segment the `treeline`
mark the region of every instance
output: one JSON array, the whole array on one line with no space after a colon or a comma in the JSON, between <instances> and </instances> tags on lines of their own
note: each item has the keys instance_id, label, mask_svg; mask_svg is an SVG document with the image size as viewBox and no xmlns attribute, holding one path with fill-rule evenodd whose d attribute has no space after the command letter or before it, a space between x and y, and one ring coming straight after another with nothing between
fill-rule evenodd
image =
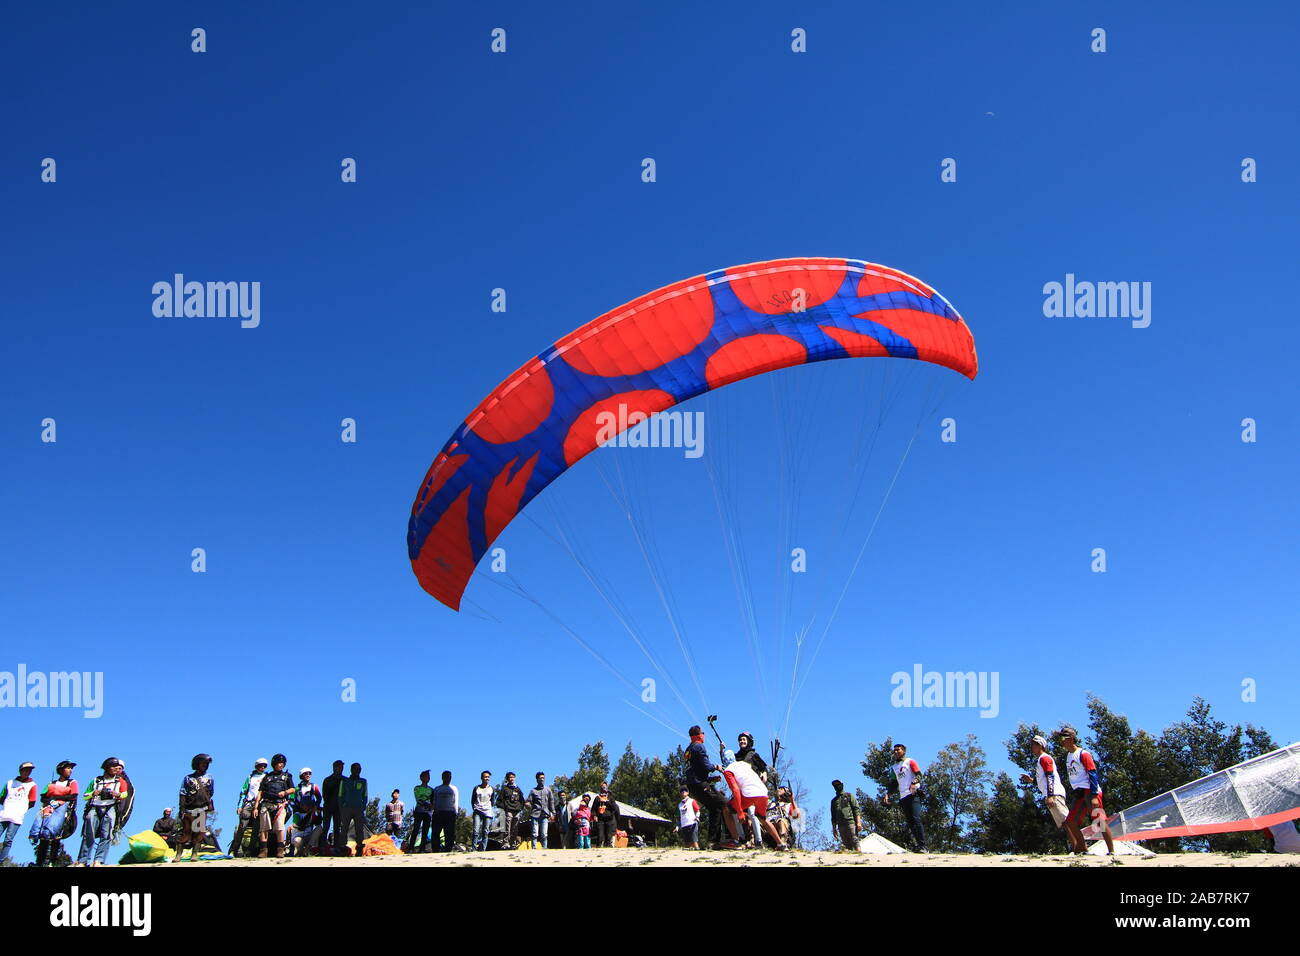
<instances>
[{"instance_id":1,"label":"treeline","mask_svg":"<svg viewBox=\"0 0 1300 956\"><path fill-rule=\"evenodd\" d=\"M926 765L921 753L908 753L922 765L927 794L923 815L931 853L1062 853L1068 843L1039 803L1036 786L1019 782L1019 772L1032 774L1031 738L1040 733L1052 740L1058 726L1020 725L1001 745L1017 774L990 771L986 753L974 734L947 745ZM1212 716L1210 704L1197 695L1183 718L1155 735L1137 728L1095 696L1087 697L1088 731L1080 730L1080 744L1098 759L1107 812L1114 813L1179 786L1280 747L1264 728L1228 724ZM665 757L640 757L630 742L615 765L601 741L583 747L574 773L555 777L552 787L576 794L596 789L608 779L614 798L676 822L680 785L685 772L684 749L677 747ZM905 847L910 843L900 810L880 802L892 778L892 737L869 744L859 767L866 780L856 791L866 827ZM798 803L809 816L801 847L826 850L836 845L821 828L831 796L828 779L810 795L794 775L784 752L773 776L794 789ZM1269 850L1271 843L1262 831L1148 841L1147 846L1154 851L1203 850L1226 852ZM1063 771L1066 752L1054 745L1052 753ZM675 835L662 834L660 843L675 839Z\"/></svg>"}]
</instances>

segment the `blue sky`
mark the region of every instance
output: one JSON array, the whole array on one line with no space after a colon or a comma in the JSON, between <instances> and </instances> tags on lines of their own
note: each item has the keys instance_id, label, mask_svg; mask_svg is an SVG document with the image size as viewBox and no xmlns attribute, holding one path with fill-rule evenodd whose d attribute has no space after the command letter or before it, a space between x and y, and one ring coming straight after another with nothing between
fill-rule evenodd
<instances>
[{"instance_id":1,"label":"blue sky","mask_svg":"<svg viewBox=\"0 0 1300 956\"><path fill-rule=\"evenodd\" d=\"M224 811L253 758L284 750L293 768L360 759L375 793L412 785L420 769L568 772L586 741L665 753L709 707L729 734L781 727L785 691L759 692L704 466L672 450L601 450L556 482L502 538L515 578L633 682L649 674L644 658L546 530L559 519L607 576L679 686L693 685L640 554L602 479L632 473L705 691L644 705L542 612L483 579L470 584L468 612L456 616L417 587L404 550L409 505L435 451L492 385L559 336L613 306L673 280L741 262L810 254L881 261L931 282L969 321L982 361L975 383L940 369L861 360L793 370L704 397L707 453L731 478L761 611L758 662L774 689L787 680L793 637L770 605L779 481L772 399L805 431L796 540L810 551L810 573L793 586L800 615L833 602L915 427L918 435L791 717L786 740L819 805L832 777L854 778L866 742L894 735L924 761L946 742L976 732L1000 769L1002 741L1019 721L1081 720L1088 691L1155 731L1204 694L1222 715L1294 739L1298 435L1293 364L1300 337L1281 300L1296 274L1295 168L1293 14L1185 3L1158 13L1111 3L1047 10L1036 4L890 6L745 2L628 14L600 5L234 12L219 5L151 5L124 11L62 5L12 10L4 34L6 147L0 154L4 380L2 518L3 669L104 671L105 713L3 710L2 769L31 758L41 779L66 755L85 784L105 755L122 756L141 791L141 826L169 802L193 752L210 751ZM913 666L1001 674L1001 714L891 708L889 675ZM179 272L192 279L262 282L262 323L153 317L151 286ZM1043 284L1079 279L1152 282L1152 323L1043 316ZM842 489L859 425L877 414L862 392L884 384L900 394L851 514ZM957 444L939 442L939 419L958 420ZM491 28L507 29L508 53L489 53ZM357 158L359 182L339 182L342 158ZM208 53L189 52L193 27L207 29ZM358 421L357 444L338 440L343 417ZM1242 158L1258 160L1259 182L1241 183ZM39 181L44 157L58 160L58 183ZM1108 53L1089 52L1096 26L1108 30ZM943 158L957 159L958 182L939 182ZM192 548L207 549L208 572L190 572ZM808 53L789 51L794 27L808 31ZM39 441L44 417L58 421L57 444ZM1089 571L1094 547L1107 549L1107 573ZM488 310L495 287L509 294L505 315ZM639 181L645 156L657 160L658 182ZM1239 440L1244 417L1258 421L1257 443ZM1258 702L1239 700L1244 678L1258 680ZM357 680L357 702L340 701L342 679Z\"/></svg>"}]
</instances>

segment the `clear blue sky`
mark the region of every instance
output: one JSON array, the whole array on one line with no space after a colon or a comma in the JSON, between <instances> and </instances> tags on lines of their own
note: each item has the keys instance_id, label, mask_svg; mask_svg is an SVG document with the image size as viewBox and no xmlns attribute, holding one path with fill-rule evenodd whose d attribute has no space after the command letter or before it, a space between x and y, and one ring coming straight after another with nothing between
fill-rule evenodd
<instances>
[{"instance_id":1,"label":"clear blue sky","mask_svg":"<svg viewBox=\"0 0 1300 956\"><path fill-rule=\"evenodd\" d=\"M707 455L732 475L763 636L756 657L773 688L788 680L792 643L772 609L778 481L772 397L806 430L796 540L811 556L793 601L806 612L838 591L920 414L918 437L789 723L787 742L820 805L832 776L855 779L866 742L894 735L925 763L943 743L977 732L998 769L1016 721L1082 720L1088 691L1157 731L1202 693L1225 719L1265 724L1280 740L1295 738L1298 328L1284 303L1297 269L1296 13L1197 3L1139 12L1130 5L745 3L620 11L601 5L230 11L225 5L42 6L11 9L3 34L5 149L0 153L4 390L0 428L4 669L104 671L105 713L0 710L0 772L31 758L41 781L67 756L85 785L105 755L122 756L139 788L141 828L169 803L194 751L211 751L224 821L252 758L284 750L292 769L360 759L375 793L412 785L419 769L568 772L585 741L664 754L704 712L637 548L601 480L623 468L634 474L708 703L729 735L783 725L784 689L764 703L744 636L705 466L671 451L600 450L561 479L502 538L514 577L630 679L651 676L643 657L546 530L559 518L608 577L687 698L644 705L537 608L478 578L458 616L421 591L409 569L404 538L410 502L436 450L491 386L560 335L620 302L682 277L758 259L811 255L862 257L914 273L944 292L973 328L983 367L974 384L941 369L847 362L794 370L705 397ZM1001 673L1001 714L891 708L889 675L913 666ZM261 281L262 323L153 317L151 286L179 272L192 279ZM1153 320L1044 318L1042 285L1065 278L1153 283ZM888 374L902 396L847 518L845 470L860 422L877 414L862 388ZM938 419L957 419L958 443L940 443ZM489 53L491 28L508 30L508 53ZM342 158L357 158L359 183L339 182ZM1108 573L1090 573L1092 548L1107 548ZM1240 182L1242 158L1258 160L1259 183ZM357 419L359 442L339 442L342 418ZM193 27L207 29L208 53L189 52ZM58 444L39 441L43 418L58 420ZM207 549L208 573L190 573L192 548ZM494 287L508 290L508 313L488 310ZM1239 440L1242 418L1258 420L1258 443ZM1088 50L1096 26L1108 29L1108 53ZM808 53L789 52L794 27L807 29ZM58 183L39 181L44 157L58 160ZM658 161L658 183L640 182L642 158ZM944 157L958 160L958 182L939 182ZM1240 701L1242 679L1259 680L1258 702ZM358 681L358 702L340 701L342 679Z\"/></svg>"}]
</instances>

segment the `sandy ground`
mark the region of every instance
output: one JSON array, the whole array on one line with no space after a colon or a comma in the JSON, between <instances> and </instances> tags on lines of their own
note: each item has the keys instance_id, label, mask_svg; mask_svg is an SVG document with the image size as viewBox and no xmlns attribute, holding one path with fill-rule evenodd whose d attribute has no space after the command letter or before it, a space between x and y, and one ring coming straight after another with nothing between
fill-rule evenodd
<instances>
[{"instance_id":1,"label":"sandy ground","mask_svg":"<svg viewBox=\"0 0 1300 956\"><path fill-rule=\"evenodd\" d=\"M649 848L645 849L619 849L462 852L401 856L350 858L315 857L275 860L242 859L207 862L206 867L282 866L325 867L463 867L530 866L606 867L613 866L858 866L914 868L937 867L1097 867L1120 866L1132 868L1300 866L1300 855L1252 854L1235 855L1202 853L1161 854L1151 858L1135 857L1001 856L917 854L881 855L815 851L695 851Z\"/></svg>"}]
</instances>

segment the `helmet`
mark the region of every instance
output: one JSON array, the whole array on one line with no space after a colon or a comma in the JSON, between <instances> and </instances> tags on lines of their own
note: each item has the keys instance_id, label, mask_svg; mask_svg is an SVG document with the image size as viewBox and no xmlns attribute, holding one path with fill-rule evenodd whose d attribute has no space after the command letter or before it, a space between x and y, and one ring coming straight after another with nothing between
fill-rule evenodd
<instances>
[{"instance_id":1,"label":"helmet","mask_svg":"<svg viewBox=\"0 0 1300 956\"><path fill-rule=\"evenodd\" d=\"M271 763L273 767L276 763L282 764L287 764L287 759L284 754L278 753L273 756Z\"/></svg>"},{"instance_id":2,"label":"helmet","mask_svg":"<svg viewBox=\"0 0 1300 956\"><path fill-rule=\"evenodd\" d=\"M254 762L255 766L259 765L268 765L269 761L265 758L257 757Z\"/></svg>"},{"instance_id":3,"label":"helmet","mask_svg":"<svg viewBox=\"0 0 1300 956\"><path fill-rule=\"evenodd\" d=\"M211 754L201 753L196 755L192 758L191 765L192 770L198 771L200 762L212 763L213 759Z\"/></svg>"},{"instance_id":4,"label":"helmet","mask_svg":"<svg viewBox=\"0 0 1300 956\"><path fill-rule=\"evenodd\" d=\"M101 769L104 771L108 771L113 766L124 766L123 762L118 758L114 757L110 757L105 759L101 765Z\"/></svg>"},{"instance_id":5,"label":"helmet","mask_svg":"<svg viewBox=\"0 0 1300 956\"><path fill-rule=\"evenodd\" d=\"M63 760L58 763L56 767L56 773L61 774L65 768L74 768L78 765L74 762L69 760Z\"/></svg>"},{"instance_id":6,"label":"helmet","mask_svg":"<svg viewBox=\"0 0 1300 956\"><path fill-rule=\"evenodd\" d=\"M748 732L741 732L738 736L738 741L743 738L748 742L748 746L752 748L754 744L754 736Z\"/></svg>"}]
</instances>

